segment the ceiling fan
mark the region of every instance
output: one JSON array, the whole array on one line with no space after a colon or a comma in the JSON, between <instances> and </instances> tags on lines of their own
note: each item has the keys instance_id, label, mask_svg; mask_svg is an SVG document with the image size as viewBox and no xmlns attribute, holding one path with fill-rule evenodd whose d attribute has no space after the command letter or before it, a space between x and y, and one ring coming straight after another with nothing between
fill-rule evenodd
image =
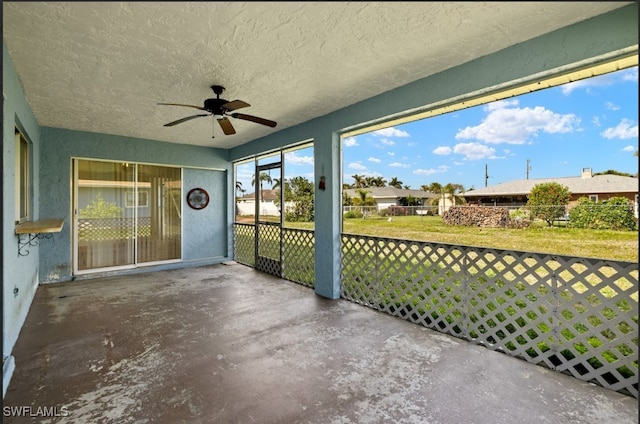
<instances>
[{"instance_id":1,"label":"ceiling fan","mask_svg":"<svg viewBox=\"0 0 640 424\"><path fill-rule=\"evenodd\" d=\"M237 100L229 101L225 99L221 99L220 96L225 89L225 87L218 85L212 85L211 88L216 95L216 98L205 99L203 107L193 105L172 103L158 103L158 105L166 105L190 107L204 111L209 113L192 115L164 124L165 127L173 126L195 118L201 117L212 116L216 119L225 135L231 135L236 133L235 129L228 117L229 116L234 118L253 122L274 128L278 124L274 121L255 116L233 112L238 109L251 106L242 100Z\"/></svg>"}]
</instances>

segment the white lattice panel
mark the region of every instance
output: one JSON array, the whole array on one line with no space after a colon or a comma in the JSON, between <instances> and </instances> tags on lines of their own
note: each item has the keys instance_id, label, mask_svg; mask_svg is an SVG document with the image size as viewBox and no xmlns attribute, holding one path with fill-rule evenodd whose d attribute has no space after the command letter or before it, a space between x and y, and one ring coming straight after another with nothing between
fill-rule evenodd
<instances>
[{"instance_id":1,"label":"white lattice panel","mask_svg":"<svg viewBox=\"0 0 640 424\"><path fill-rule=\"evenodd\" d=\"M314 231L310 230L288 229L283 229L282 233L283 243L283 278L313 288L315 285L315 242Z\"/></svg>"},{"instance_id":2,"label":"white lattice panel","mask_svg":"<svg viewBox=\"0 0 640 424\"><path fill-rule=\"evenodd\" d=\"M481 344L485 346L623 393L638 397L638 264L631 263L464 246L449 245L343 234L341 267L342 297L433 329Z\"/></svg>"}]
</instances>

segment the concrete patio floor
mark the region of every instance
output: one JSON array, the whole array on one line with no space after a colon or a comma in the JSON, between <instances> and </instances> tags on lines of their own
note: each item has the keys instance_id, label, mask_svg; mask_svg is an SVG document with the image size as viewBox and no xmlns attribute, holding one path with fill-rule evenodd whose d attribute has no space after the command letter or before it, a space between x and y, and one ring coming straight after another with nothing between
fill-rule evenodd
<instances>
[{"instance_id":1,"label":"concrete patio floor","mask_svg":"<svg viewBox=\"0 0 640 424\"><path fill-rule=\"evenodd\" d=\"M505 355L344 300L329 300L316 295L311 289L232 262L212 266L82 280L39 287L14 351L17 366L3 402L4 422L123 423L449 423L454 424L545 423L570 424L575 423L620 424L638 422L638 400ZM31 406L30 416L52 411L67 417L10 417L6 407Z\"/></svg>"}]
</instances>

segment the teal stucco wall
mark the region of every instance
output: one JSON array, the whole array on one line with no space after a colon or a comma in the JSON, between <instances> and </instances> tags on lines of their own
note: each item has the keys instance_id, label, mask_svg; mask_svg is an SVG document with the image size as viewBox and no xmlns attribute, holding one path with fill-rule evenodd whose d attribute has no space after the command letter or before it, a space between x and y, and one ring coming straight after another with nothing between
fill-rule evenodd
<instances>
[{"instance_id":1,"label":"teal stucco wall","mask_svg":"<svg viewBox=\"0 0 640 424\"><path fill-rule=\"evenodd\" d=\"M76 157L184 166L184 191L199 185L209 190L214 205L199 215L183 204L184 227L183 262L172 266L196 265L226 260L232 256L233 184L233 162L303 141L314 140L315 182L325 176L327 190L316 190L315 232L316 248L315 267L316 291L319 295L334 299L340 295L341 172L340 134L430 109L442 102L501 90L508 86L536 80L559 71L584 67L629 49L638 49L638 4L634 3L606 14L575 24L388 91L326 115L280 131L230 150L224 150L39 126L26 100L20 80L3 40L3 224L2 247L3 307L3 390L8 384L13 368L12 352L38 284L71 280L71 158ZM63 232L30 249L29 256L17 256L17 237L14 232L15 151L13 131L17 124L32 143L33 219L64 218Z\"/></svg>"}]
</instances>

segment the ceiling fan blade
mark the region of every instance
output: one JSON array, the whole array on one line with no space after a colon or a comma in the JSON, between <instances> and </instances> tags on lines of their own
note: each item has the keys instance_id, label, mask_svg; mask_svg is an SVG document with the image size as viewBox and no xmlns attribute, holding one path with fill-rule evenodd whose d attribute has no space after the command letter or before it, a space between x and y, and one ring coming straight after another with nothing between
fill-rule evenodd
<instances>
[{"instance_id":1,"label":"ceiling fan blade","mask_svg":"<svg viewBox=\"0 0 640 424\"><path fill-rule=\"evenodd\" d=\"M211 116L208 114L197 114L199 115L194 115L183 118L163 125L166 127L173 126L181 123L195 118L200 117Z\"/></svg>"},{"instance_id":2,"label":"ceiling fan blade","mask_svg":"<svg viewBox=\"0 0 640 424\"><path fill-rule=\"evenodd\" d=\"M158 105L164 105L181 106L195 108L197 109L206 111L207 109L198 106L185 104L167 103L158 103Z\"/></svg>"},{"instance_id":3,"label":"ceiling fan blade","mask_svg":"<svg viewBox=\"0 0 640 424\"><path fill-rule=\"evenodd\" d=\"M228 118L224 117L217 119L217 120L221 127L225 135L231 135L236 133L236 132L231 122Z\"/></svg>"},{"instance_id":4,"label":"ceiling fan blade","mask_svg":"<svg viewBox=\"0 0 640 424\"><path fill-rule=\"evenodd\" d=\"M222 108L226 109L227 111L231 111L250 106L250 104L240 100L233 100L222 105Z\"/></svg>"},{"instance_id":5,"label":"ceiling fan blade","mask_svg":"<svg viewBox=\"0 0 640 424\"><path fill-rule=\"evenodd\" d=\"M238 113L234 113L230 115L235 118L250 121L271 127L276 127L277 123L274 121L250 115Z\"/></svg>"}]
</instances>

